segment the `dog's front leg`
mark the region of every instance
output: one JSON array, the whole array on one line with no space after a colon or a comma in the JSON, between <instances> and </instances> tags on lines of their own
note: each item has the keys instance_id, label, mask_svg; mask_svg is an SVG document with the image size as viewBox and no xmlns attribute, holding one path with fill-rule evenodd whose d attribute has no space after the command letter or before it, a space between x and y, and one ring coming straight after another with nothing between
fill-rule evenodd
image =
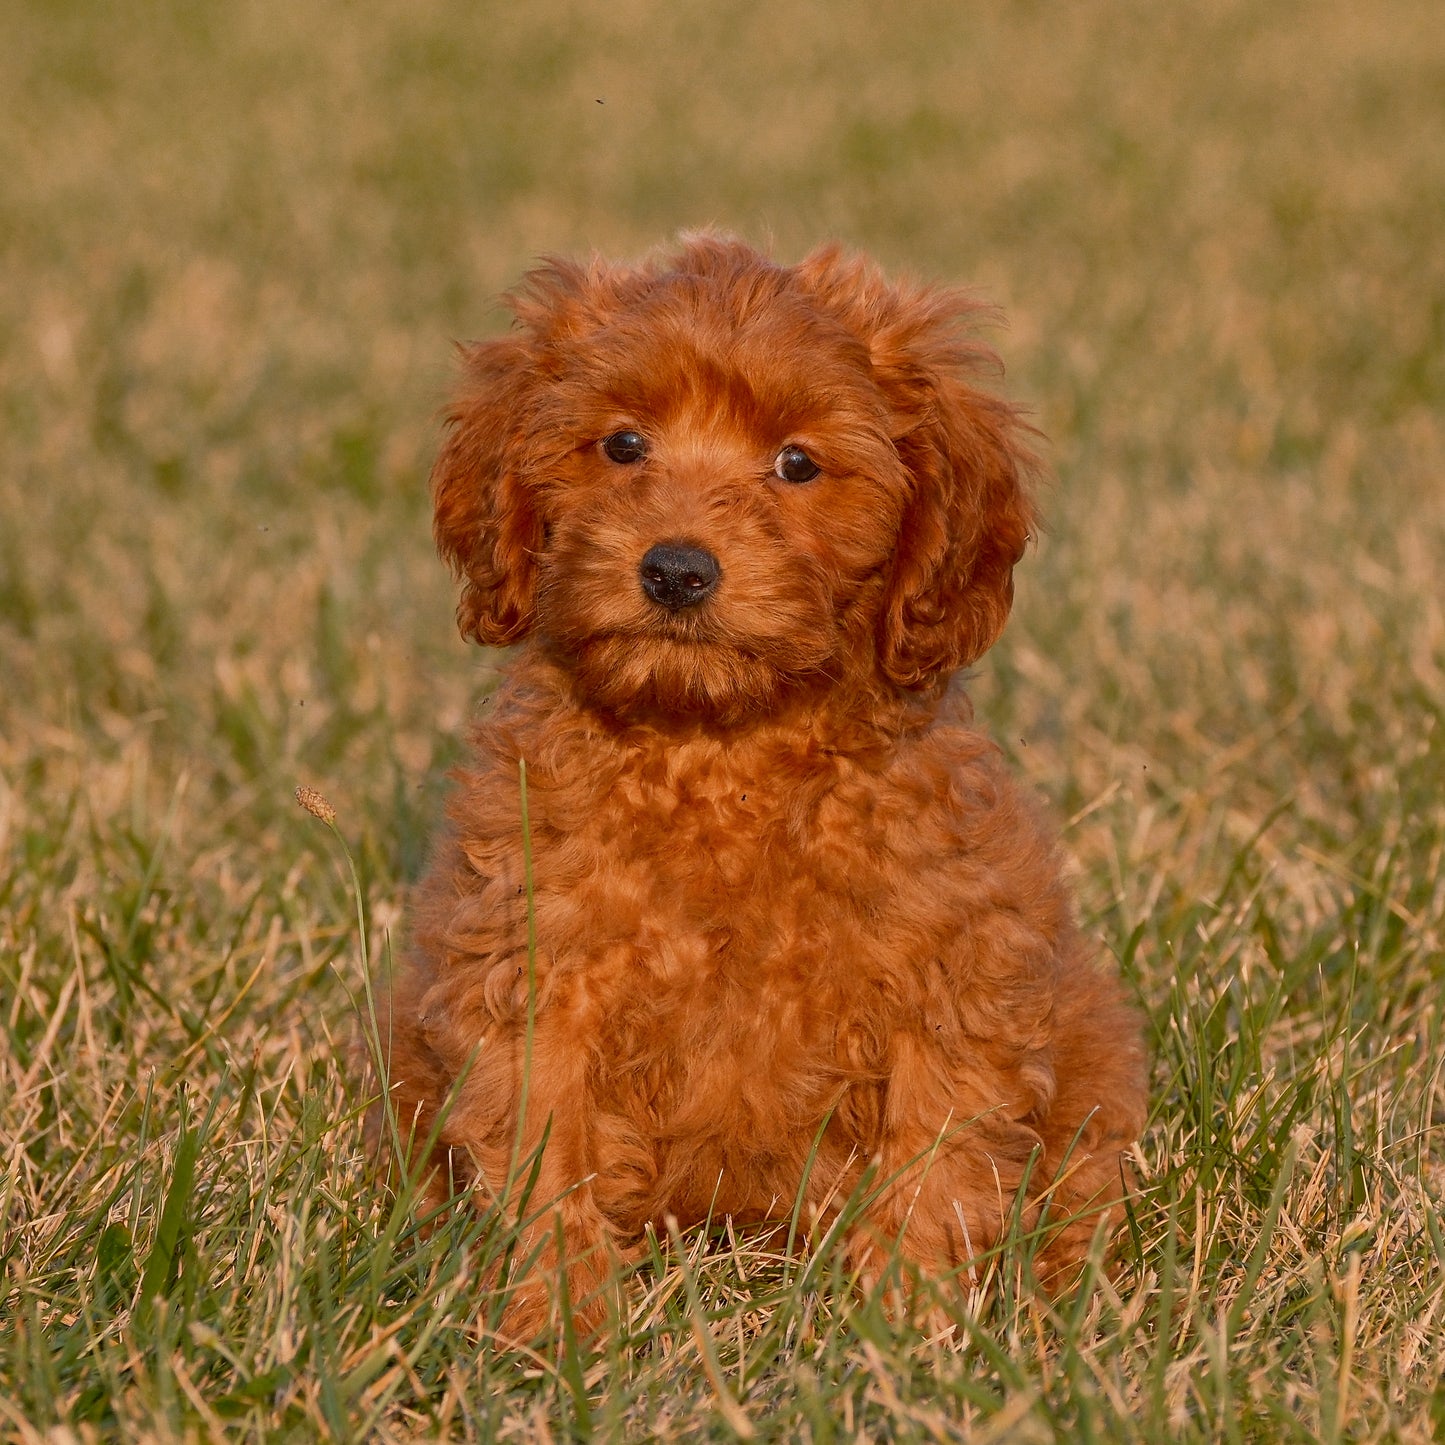
<instances>
[{"instance_id":1,"label":"dog's front leg","mask_svg":"<svg viewBox=\"0 0 1445 1445\"><path fill-rule=\"evenodd\" d=\"M538 1019L529 1043L525 1031L482 1047L445 1129L454 1148L460 1145L471 1155L479 1204L499 1206L515 1230L515 1240L490 1283L502 1293L500 1332L514 1342L528 1341L566 1321L584 1333L596 1329L607 1317L607 1285L615 1277L618 1254L609 1225L597 1206L592 1176L594 1106L586 1074L586 1058L566 1017Z\"/></svg>"},{"instance_id":2,"label":"dog's front leg","mask_svg":"<svg viewBox=\"0 0 1445 1445\"><path fill-rule=\"evenodd\" d=\"M1040 1135L990 1099L1006 1096L1001 1080L990 1090L987 1077L963 1076L924 1042L909 1040L896 1044L882 1129L872 1162L874 1195L849 1240L849 1253L865 1289L891 1279L894 1302L906 1304L915 1292L918 1274L936 1281L959 1275L966 1285L983 1277L999 1241L1015 1219L1027 1229L1038 1215L1034 1172L1042 1168Z\"/></svg>"}]
</instances>

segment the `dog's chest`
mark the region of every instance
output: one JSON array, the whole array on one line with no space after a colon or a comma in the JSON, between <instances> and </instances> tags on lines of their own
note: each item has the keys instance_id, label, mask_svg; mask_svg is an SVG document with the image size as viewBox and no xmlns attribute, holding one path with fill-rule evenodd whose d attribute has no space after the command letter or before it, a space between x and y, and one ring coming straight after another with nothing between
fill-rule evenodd
<instances>
[{"instance_id":1,"label":"dog's chest","mask_svg":"<svg viewBox=\"0 0 1445 1445\"><path fill-rule=\"evenodd\" d=\"M907 1035L949 1049L969 1049L968 986L979 929L1000 906L1014 919L1017 906L1000 900L1004 872L986 839L1001 837L997 775L977 737L956 729L950 737L872 762L797 745L746 759L724 749L662 749L621 759L579 747L529 762L527 787L540 1048L579 1061L589 1114L654 1161L656 1197L675 1201L696 1187L710 1200L718 1177L753 1180L764 1194L792 1178L824 1118L837 1162L873 1148L897 1039ZM515 763L493 754L492 766L470 776L458 839L466 873L441 988L463 988L484 1002L493 1024L512 1038L527 1015L528 934ZM618 1208L623 1214L636 1204L634 1184L617 1180ZM741 1212L768 1204L751 1193L729 1203ZM463 1058L476 1040L459 1035L453 1052Z\"/></svg>"},{"instance_id":2,"label":"dog's chest","mask_svg":"<svg viewBox=\"0 0 1445 1445\"><path fill-rule=\"evenodd\" d=\"M745 768L727 756L641 758L616 774L585 810L542 797L536 851L538 941L566 994L608 1017L681 1039L697 1053L724 1046L732 1056L765 1067L782 1048L825 1049L852 1012L911 1007L917 990L896 976L898 960L916 959L920 974L957 925L960 876L967 871L957 822L946 805L947 780L921 769L867 772L834 756L781 752Z\"/></svg>"},{"instance_id":3,"label":"dog's chest","mask_svg":"<svg viewBox=\"0 0 1445 1445\"><path fill-rule=\"evenodd\" d=\"M719 1188L729 1211L766 1213L773 1194L794 1187L801 1158L828 1117L840 1159L873 1148L896 1032L935 1030L938 1009L950 1009L941 958L957 946L967 873L959 829L947 803L948 782L918 769L871 773L835 758L782 758L749 777L732 770L667 768L621 776L590 814L545 839L538 856L538 937L553 969L561 1025L589 1051L595 1105L656 1151L658 1199L708 1206ZM555 859L554 894L543 879Z\"/></svg>"}]
</instances>

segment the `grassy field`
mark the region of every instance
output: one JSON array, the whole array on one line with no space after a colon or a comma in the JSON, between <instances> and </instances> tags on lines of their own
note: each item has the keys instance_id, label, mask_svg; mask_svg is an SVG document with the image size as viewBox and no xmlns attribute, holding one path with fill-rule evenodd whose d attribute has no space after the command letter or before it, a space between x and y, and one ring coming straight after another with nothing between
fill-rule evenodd
<instances>
[{"instance_id":1,"label":"grassy field","mask_svg":"<svg viewBox=\"0 0 1445 1445\"><path fill-rule=\"evenodd\" d=\"M1445 1430L1445 32L1435 0L861 4L537 1L109 6L7 0L0 7L0 743L0 1438L48 1439L1432 1440ZM1001 1258L987 1296L949 1296L954 1330L926 1332L852 1296L828 1241L791 1260L775 1238L684 1238L638 1275L605 1349L497 1350L473 1281L497 1233L460 1220L428 1238L367 1177L347 1056L366 949L380 958L398 926L465 718L495 673L454 635L449 581L431 553L424 481L455 339L496 327L492 296L542 251L634 252L708 221L735 228L790 258L835 235L899 268L976 285L1011 316L996 342L1051 444L1050 534L1021 570L1015 620L972 684L981 715L1065 823L1087 928L1118 957L1150 1020L1155 1105L1115 1282L1050 1308L1016 1286L1026 1249ZM357 863L366 934L338 842L291 798L301 782L328 796Z\"/></svg>"}]
</instances>

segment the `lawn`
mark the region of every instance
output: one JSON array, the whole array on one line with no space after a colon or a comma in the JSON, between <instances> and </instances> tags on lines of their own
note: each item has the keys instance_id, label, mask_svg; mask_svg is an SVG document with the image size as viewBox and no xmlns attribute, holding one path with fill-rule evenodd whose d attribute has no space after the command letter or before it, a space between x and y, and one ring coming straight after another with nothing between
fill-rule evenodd
<instances>
[{"instance_id":1,"label":"lawn","mask_svg":"<svg viewBox=\"0 0 1445 1445\"><path fill-rule=\"evenodd\" d=\"M1434 0L1032 4L570 0L120 6L8 0L0 76L0 1439L1432 1440L1445 1434L1445 30ZM496 294L543 252L632 254L708 222L735 229L790 259L835 236L901 270L974 286L1009 315L992 339L1049 442L1048 533L1020 570L1015 617L970 684L980 715L1065 828L1086 929L1119 963L1149 1020L1154 1105L1112 1280L1050 1305L1026 1289L1027 1244L995 1260L988 1289L946 1291L927 1320L900 1319L850 1288L833 1241L702 1233L659 1243L603 1342L498 1349L476 1277L504 1232L464 1217L428 1233L367 1172L353 1044L364 977L403 937L406 904L465 724L500 660L457 639L450 582L431 551L425 479L457 339L497 328ZM336 809L338 839L292 797L315 786Z\"/></svg>"}]
</instances>

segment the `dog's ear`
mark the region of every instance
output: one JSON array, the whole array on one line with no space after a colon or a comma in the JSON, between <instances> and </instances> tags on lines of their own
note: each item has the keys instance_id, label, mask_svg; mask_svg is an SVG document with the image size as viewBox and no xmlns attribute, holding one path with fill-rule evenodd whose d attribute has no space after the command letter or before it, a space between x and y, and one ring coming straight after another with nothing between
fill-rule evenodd
<instances>
[{"instance_id":1,"label":"dog's ear","mask_svg":"<svg viewBox=\"0 0 1445 1445\"><path fill-rule=\"evenodd\" d=\"M1026 430L1012 406L971 386L965 378L977 357L943 349L906 363L908 406L919 421L894 439L913 486L902 517L887 597L880 621L879 652L882 669L897 686L925 690L980 657L999 637L1013 604L1013 568L1021 558L1038 522L1029 486L1038 463L1024 442Z\"/></svg>"},{"instance_id":2,"label":"dog's ear","mask_svg":"<svg viewBox=\"0 0 1445 1445\"><path fill-rule=\"evenodd\" d=\"M530 406L534 358L528 337L517 333L462 348L464 379L460 394L446 414L446 438L431 473L435 540L439 551L463 583L457 614L462 633L486 644L502 646L523 638L533 623L538 555L543 539L542 521L520 473Z\"/></svg>"},{"instance_id":3,"label":"dog's ear","mask_svg":"<svg viewBox=\"0 0 1445 1445\"><path fill-rule=\"evenodd\" d=\"M805 259L798 271L813 293L868 345L875 379L893 411L893 441L906 470L908 486L888 588L878 624L878 655L883 673L898 686L922 691L942 683L950 672L977 659L994 643L1005 624L1013 599L1012 573L1038 523L1030 488L1039 466L1027 444L1031 432L1013 406L972 385L979 372L1000 369L992 351L967 335L968 323L991 318L990 309L953 290L893 285L871 262L829 246Z\"/></svg>"}]
</instances>

